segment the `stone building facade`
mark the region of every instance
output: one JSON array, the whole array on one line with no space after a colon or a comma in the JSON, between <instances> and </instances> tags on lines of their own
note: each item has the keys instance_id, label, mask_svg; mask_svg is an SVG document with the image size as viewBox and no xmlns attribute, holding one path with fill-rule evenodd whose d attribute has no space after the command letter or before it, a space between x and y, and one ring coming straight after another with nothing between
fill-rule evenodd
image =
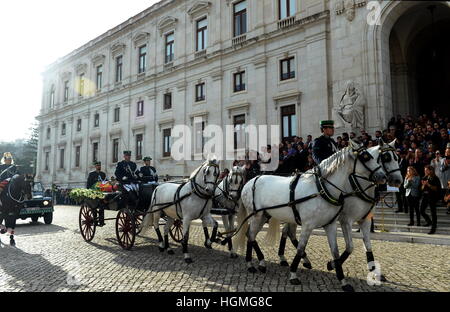
<instances>
[{"instance_id":1,"label":"stone building facade","mask_svg":"<svg viewBox=\"0 0 450 312\"><path fill-rule=\"evenodd\" d=\"M95 159L100 160L108 176L113 175L116 162L121 160L123 149L132 150L134 160L141 164L140 156L150 155L160 174L187 176L199 165L200 161L175 161L170 155L171 131L175 125L187 125L193 128L194 137L200 137L193 147L193 154L201 146L201 129L208 125L235 126L236 140L248 141L242 133L243 125L280 125L280 139L295 135L319 135L319 119L336 118L336 110L350 81L356 85L362 97L363 126L369 133L381 129L394 113L414 113L422 107L414 70L409 50L411 43L426 45L426 34L419 43L414 41L418 33L429 26L429 18L421 15L433 1L293 0L215 0L205 1L183 0L163 0L50 65L43 75L44 83L41 114L36 118L41 122L37 168L38 179L47 185L54 183L64 186L82 186ZM447 4L437 3L433 23L440 22L445 29L450 10ZM228 160L221 167L231 166Z\"/></svg>"}]
</instances>

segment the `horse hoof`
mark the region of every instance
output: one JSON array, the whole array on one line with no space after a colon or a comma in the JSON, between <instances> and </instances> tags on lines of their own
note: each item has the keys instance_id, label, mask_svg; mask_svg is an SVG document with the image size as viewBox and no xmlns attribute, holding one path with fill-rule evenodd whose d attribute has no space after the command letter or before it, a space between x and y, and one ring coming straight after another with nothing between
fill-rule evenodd
<instances>
[{"instance_id":1,"label":"horse hoof","mask_svg":"<svg viewBox=\"0 0 450 312\"><path fill-rule=\"evenodd\" d=\"M342 286L342 290L345 292L354 292L354 288L349 284Z\"/></svg>"},{"instance_id":2,"label":"horse hoof","mask_svg":"<svg viewBox=\"0 0 450 312\"><path fill-rule=\"evenodd\" d=\"M257 272L256 268L252 267L249 267L248 270L248 272L252 273L256 273Z\"/></svg>"},{"instance_id":3,"label":"horse hoof","mask_svg":"<svg viewBox=\"0 0 450 312\"><path fill-rule=\"evenodd\" d=\"M290 282L292 285L300 285L301 283L299 279L297 278L293 279L291 279Z\"/></svg>"},{"instance_id":4,"label":"horse hoof","mask_svg":"<svg viewBox=\"0 0 450 312\"><path fill-rule=\"evenodd\" d=\"M284 267L288 267L289 265L287 261L281 261L280 264L280 266Z\"/></svg>"},{"instance_id":5,"label":"horse hoof","mask_svg":"<svg viewBox=\"0 0 450 312\"><path fill-rule=\"evenodd\" d=\"M312 268L312 267L311 263L303 263L303 267L305 267L307 269L311 270Z\"/></svg>"},{"instance_id":6,"label":"horse hoof","mask_svg":"<svg viewBox=\"0 0 450 312\"><path fill-rule=\"evenodd\" d=\"M328 271L332 271L334 269L332 265L332 263L330 260L327 264L327 269Z\"/></svg>"},{"instance_id":7,"label":"horse hoof","mask_svg":"<svg viewBox=\"0 0 450 312\"><path fill-rule=\"evenodd\" d=\"M232 253L230 256L231 259L235 259L239 257L237 256L239 255Z\"/></svg>"},{"instance_id":8,"label":"horse hoof","mask_svg":"<svg viewBox=\"0 0 450 312\"><path fill-rule=\"evenodd\" d=\"M16 244L14 239L10 240L10 246L15 246Z\"/></svg>"},{"instance_id":9,"label":"horse hoof","mask_svg":"<svg viewBox=\"0 0 450 312\"><path fill-rule=\"evenodd\" d=\"M382 282L387 282L387 281L386 277L382 274L381 273L380 280Z\"/></svg>"},{"instance_id":10,"label":"horse hoof","mask_svg":"<svg viewBox=\"0 0 450 312\"><path fill-rule=\"evenodd\" d=\"M228 239L223 239L225 240L219 241L222 246L224 246L228 243Z\"/></svg>"},{"instance_id":11,"label":"horse hoof","mask_svg":"<svg viewBox=\"0 0 450 312\"><path fill-rule=\"evenodd\" d=\"M175 254L173 250L168 250L168 254L170 255L174 255Z\"/></svg>"},{"instance_id":12,"label":"horse hoof","mask_svg":"<svg viewBox=\"0 0 450 312\"><path fill-rule=\"evenodd\" d=\"M185 259L184 259L187 264L189 264L193 263L193 260L191 258L187 258Z\"/></svg>"},{"instance_id":13,"label":"horse hoof","mask_svg":"<svg viewBox=\"0 0 450 312\"><path fill-rule=\"evenodd\" d=\"M262 273L266 273L267 272L267 268L264 266L258 266L258 270Z\"/></svg>"},{"instance_id":14,"label":"horse hoof","mask_svg":"<svg viewBox=\"0 0 450 312\"><path fill-rule=\"evenodd\" d=\"M158 247L158 248L161 253L165 251L165 249L160 247Z\"/></svg>"},{"instance_id":15,"label":"horse hoof","mask_svg":"<svg viewBox=\"0 0 450 312\"><path fill-rule=\"evenodd\" d=\"M212 249L212 243L209 243L205 242L204 246L208 249Z\"/></svg>"}]
</instances>

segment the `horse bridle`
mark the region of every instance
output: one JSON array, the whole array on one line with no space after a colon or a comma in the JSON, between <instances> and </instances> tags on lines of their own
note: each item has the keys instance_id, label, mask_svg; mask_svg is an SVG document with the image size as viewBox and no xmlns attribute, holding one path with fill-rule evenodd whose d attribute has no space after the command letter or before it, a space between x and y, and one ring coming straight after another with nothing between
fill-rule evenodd
<instances>
[{"instance_id":1,"label":"horse bridle","mask_svg":"<svg viewBox=\"0 0 450 312\"><path fill-rule=\"evenodd\" d=\"M392 170L387 170L385 164L391 162L392 160L390 152L392 152L393 155L393 159L398 162L398 157L395 153L396 150L393 147L390 146L386 147L380 147L380 153L378 157L377 162L381 161L384 170L386 175L388 176L392 173L397 171L401 171L401 169L399 168Z\"/></svg>"},{"instance_id":2,"label":"horse bridle","mask_svg":"<svg viewBox=\"0 0 450 312\"><path fill-rule=\"evenodd\" d=\"M213 184L215 189L217 181L219 174L219 167L217 164L213 163L207 163L209 164L205 166L196 172L193 178L189 179L191 180L191 184L194 191L198 196L204 199L210 198L213 197L214 193L210 194L210 193L206 191L206 186L209 184ZM214 182L212 182L206 181L206 176L207 176L206 172L212 167L214 167L214 170L213 174L215 178ZM204 187L195 182L197 176L202 169L203 173L203 182L205 185Z\"/></svg>"},{"instance_id":3,"label":"horse bridle","mask_svg":"<svg viewBox=\"0 0 450 312\"><path fill-rule=\"evenodd\" d=\"M11 193L11 186L13 181L12 181L17 175L16 175L12 177L11 180L8 185L8 195L10 199L19 204L21 204L25 202L26 200L24 199L25 195L25 191L22 189L20 193L20 198L18 199L14 198L12 194ZM24 182L30 182L33 180L28 180L28 179L25 175Z\"/></svg>"},{"instance_id":4,"label":"horse bridle","mask_svg":"<svg viewBox=\"0 0 450 312\"><path fill-rule=\"evenodd\" d=\"M242 173L240 172L233 172L232 170L231 174L226 177L224 181L224 190L221 190L224 195L230 200L234 202L237 202L231 197L230 193L232 192L236 192L238 196L239 197L240 197L244 184L244 177ZM233 178L235 179L234 184L237 184L237 181L238 177L241 177L241 181L237 189L231 189L229 188L230 182Z\"/></svg>"}]
</instances>

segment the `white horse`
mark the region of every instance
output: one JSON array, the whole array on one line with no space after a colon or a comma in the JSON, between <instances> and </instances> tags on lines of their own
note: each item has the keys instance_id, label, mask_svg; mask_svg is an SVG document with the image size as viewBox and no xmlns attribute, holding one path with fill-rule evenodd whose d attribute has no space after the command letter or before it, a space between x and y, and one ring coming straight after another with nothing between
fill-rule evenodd
<instances>
[{"instance_id":1,"label":"white horse","mask_svg":"<svg viewBox=\"0 0 450 312\"><path fill-rule=\"evenodd\" d=\"M256 235L262 228L266 221L270 218L268 237L273 237L279 234L279 221L292 224L301 222L302 230L299 241L297 253L291 267L290 283L296 285L301 284L296 274L301 259L310 264L305 251L308 240L313 230L317 228L324 227L335 265L336 273L344 291L353 291L353 287L346 283L339 259L339 252L337 244L337 227L336 220L342 210L345 197L352 192L352 188L347 185L347 179L352 174L368 178L377 183L386 183L386 176L382 168L377 162L373 155L378 156L377 149L358 150L356 143L350 142L350 146L336 153L324 161L317 167L304 173L291 191L290 184L299 177L260 176L249 181L243 188L241 201L246 210L241 210L238 216L238 222L243 227L236 240L237 246L242 248L247 234L247 246L246 259L249 272L257 272L251 262L253 248L256 252L259 262L259 270L264 273L266 269L263 255L256 241ZM245 221L250 217L250 225Z\"/></svg>"},{"instance_id":2,"label":"white horse","mask_svg":"<svg viewBox=\"0 0 450 312\"><path fill-rule=\"evenodd\" d=\"M235 221L237 210L241 205L240 204L241 193L245 182L245 167L234 166L229 174L220 182L215 191L215 195L214 199L221 209L225 209L225 215L222 215L222 219L227 237L222 241L222 245L228 245L228 249L230 252L230 258L237 258L237 254L233 248L232 241L232 234L235 229ZM205 227L205 236L208 230Z\"/></svg>"},{"instance_id":3,"label":"white horse","mask_svg":"<svg viewBox=\"0 0 450 312\"><path fill-rule=\"evenodd\" d=\"M158 238L160 252L167 250L169 254L175 253L170 248L168 238L169 231L175 219L181 220L183 225L183 237L182 244L185 262L189 264L193 262L188 252L189 229L192 221L196 219L201 219L204 227L208 226L217 227L217 223L211 216L210 211L219 173L219 167L216 160L209 160L204 163L192 173L188 181L181 184L173 183L165 183L158 186L153 193L150 207L147 214L144 219L141 228L144 229L154 225ZM159 221L162 211L167 216L167 220L164 230L164 241L159 228Z\"/></svg>"},{"instance_id":4,"label":"white horse","mask_svg":"<svg viewBox=\"0 0 450 312\"><path fill-rule=\"evenodd\" d=\"M368 217L373 210L376 203L374 183L372 181L365 179L352 178L353 182L347 181L356 193L352 196L345 199L344 208L338 218L346 244L346 248L339 258L341 266L353 251L352 228L353 223L358 222L361 229L369 270L371 272L375 271L375 266L370 237L371 218ZM383 168L387 176L387 181L390 186L398 187L401 183L403 179L399 168L397 155L395 153L395 141L388 144L382 143L378 148L379 152L378 156L374 155L379 163ZM286 224L283 229L279 249L280 264L283 266L288 266L284 253L285 245L288 236L293 244L296 248L299 242L295 239L297 224ZM376 278L385 282L385 277L381 274L381 270L378 270ZM334 261L329 261L326 268L330 271L334 269ZM312 268L310 263L304 263L303 265L308 268Z\"/></svg>"}]
</instances>

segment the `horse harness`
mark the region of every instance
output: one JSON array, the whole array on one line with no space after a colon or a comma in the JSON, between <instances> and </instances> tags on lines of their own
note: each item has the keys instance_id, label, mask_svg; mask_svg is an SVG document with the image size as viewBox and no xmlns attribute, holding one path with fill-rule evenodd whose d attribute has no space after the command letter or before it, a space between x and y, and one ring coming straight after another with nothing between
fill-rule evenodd
<instances>
[{"instance_id":1,"label":"horse harness","mask_svg":"<svg viewBox=\"0 0 450 312\"><path fill-rule=\"evenodd\" d=\"M199 218L203 215L205 209L209 201L213 196L206 194L202 192L205 188L197 184L195 181L198 174L202 168L200 168L195 174L194 176L187 181L182 182L177 189L175 193L173 202L164 203L160 203L152 205L153 206L160 207L156 210L150 211L146 213L153 213L161 211L175 204L178 219L180 220L183 218L180 216L181 206L181 202L185 199L194 194L202 199L206 199L205 204L204 204L200 213ZM205 185L210 184L214 185L217 180L218 176L218 170L219 166L214 163L203 168L204 171L210 167L214 167L215 182L206 182L206 175L203 176L203 181ZM187 183L191 183L191 191L180 197L181 190ZM155 189L154 201L156 199L156 195L157 189Z\"/></svg>"},{"instance_id":2,"label":"horse harness","mask_svg":"<svg viewBox=\"0 0 450 312\"><path fill-rule=\"evenodd\" d=\"M230 176L226 176L223 181L224 183L224 188L222 189L218 186L216 187L220 190L221 194L218 195L213 198L214 201L217 201L217 199L223 196L227 200L233 203L234 205L233 209L228 209L230 208L226 207L225 208L229 214L233 214L236 212L236 208L238 205L238 200L235 200L230 194L231 192L235 192L237 193L237 197L240 198L244 184L244 175L240 172L232 172L230 178ZM237 184L238 180L238 177L241 177L241 181L237 189L230 189L230 179L231 181L234 177L234 184Z\"/></svg>"},{"instance_id":3,"label":"horse harness","mask_svg":"<svg viewBox=\"0 0 450 312\"><path fill-rule=\"evenodd\" d=\"M340 208L336 215L327 223L323 227L327 226L334 222L343 210L345 198L355 195L361 199L372 204L369 210L363 218L364 220L376 204L376 199L369 196L366 191L377 184L372 180L374 173L382 168L385 170L385 163L391 161L390 155L385 152L395 151L392 147L384 148L380 148L381 152L377 160L377 164L381 160L382 164L374 169L370 169L365 163L374 158L369 154L364 146L354 151L356 156L354 162L353 171L349 176L350 183L354 191L349 193L346 193L330 181L322 176L319 166L315 167L312 173L315 177L315 181L318 192L302 198L295 199L295 189L302 174L296 174L290 183L290 199L288 203L264 208L257 210L255 202L256 184L261 175L256 177L253 183L252 189L253 205L253 212L243 220L242 225L252 216L261 211L271 210L288 206L291 207L297 224L301 226L301 218L296 206L297 205L311 199L315 198L320 195L325 200L329 203ZM363 177L356 174L356 167L358 159L370 173L369 178ZM331 185L341 192L339 198L335 198L327 189L325 182ZM357 179L363 179L370 182L369 187L363 189ZM391 173L401 169L396 169L388 172ZM239 228L234 235L240 230Z\"/></svg>"}]
</instances>

